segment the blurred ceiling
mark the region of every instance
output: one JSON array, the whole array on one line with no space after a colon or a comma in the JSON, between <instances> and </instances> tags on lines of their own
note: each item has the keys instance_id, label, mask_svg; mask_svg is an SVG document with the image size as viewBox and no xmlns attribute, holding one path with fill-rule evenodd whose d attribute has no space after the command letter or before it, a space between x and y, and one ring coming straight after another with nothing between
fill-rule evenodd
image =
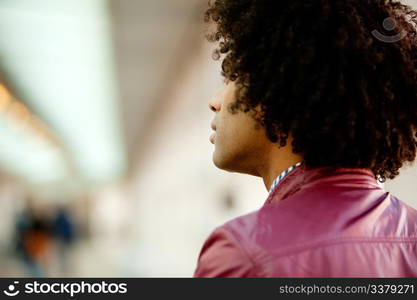
<instances>
[{"instance_id":1,"label":"blurred ceiling","mask_svg":"<svg viewBox=\"0 0 417 300\"><path fill-rule=\"evenodd\" d=\"M201 31L202 15L202 1L196 0L143 0L139 1L129 0L109 1L112 20L116 62L120 95L122 105L123 125L130 164L135 166L134 161L140 151L141 147L146 147L146 135L152 135L152 122L160 106L167 100L167 96L190 57L199 49L202 39Z\"/></svg>"},{"instance_id":2,"label":"blurred ceiling","mask_svg":"<svg viewBox=\"0 0 417 300\"><path fill-rule=\"evenodd\" d=\"M7 77L27 104L53 129L62 141L69 153L75 168L76 174L86 180L93 181L105 180L118 175L124 171L124 152L116 97L110 37L110 25L108 21L106 3L101 0L70 0L14 1L1 1L0 10L0 51L1 65ZM40 168L39 173L47 172L44 168Z\"/></svg>"},{"instance_id":3,"label":"blurred ceiling","mask_svg":"<svg viewBox=\"0 0 417 300\"><path fill-rule=\"evenodd\" d=\"M0 8L0 66L9 84L23 102L51 128L62 143L61 154L57 155L57 147L42 148L45 162L40 159L33 145L23 146L28 139L8 131L0 132L0 139L5 149L14 143L5 142L10 134L21 143L20 150L9 149L13 159L0 160L1 168L33 182L69 181L76 179L85 182L103 182L123 176L132 164L137 150L146 146L143 139L152 130L147 127L158 107L163 104L165 95L192 49L197 47L200 40L195 33L199 30L201 1L193 0L109 0L1 0ZM18 171L30 167L31 171ZM70 170L62 171L68 165Z\"/></svg>"}]
</instances>

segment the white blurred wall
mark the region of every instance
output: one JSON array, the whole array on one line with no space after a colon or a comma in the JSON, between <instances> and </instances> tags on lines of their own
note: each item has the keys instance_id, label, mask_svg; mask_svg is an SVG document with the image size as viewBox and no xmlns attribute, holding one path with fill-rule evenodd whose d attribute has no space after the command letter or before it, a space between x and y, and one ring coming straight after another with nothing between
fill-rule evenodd
<instances>
[{"instance_id":1,"label":"white blurred wall","mask_svg":"<svg viewBox=\"0 0 417 300\"><path fill-rule=\"evenodd\" d=\"M392 180L388 180L385 184L385 190L388 191L398 198L415 208L417 208L417 168L414 162L411 166L405 166L400 169L400 175L396 177L396 178Z\"/></svg>"}]
</instances>

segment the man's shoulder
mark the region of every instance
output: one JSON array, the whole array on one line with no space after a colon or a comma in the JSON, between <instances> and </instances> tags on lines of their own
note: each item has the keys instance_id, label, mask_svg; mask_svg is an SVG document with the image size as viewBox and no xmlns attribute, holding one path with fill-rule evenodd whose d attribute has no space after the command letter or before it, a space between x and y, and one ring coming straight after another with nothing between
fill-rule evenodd
<instances>
[{"instance_id":1,"label":"man's shoulder","mask_svg":"<svg viewBox=\"0 0 417 300\"><path fill-rule=\"evenodd\" d=\"M257 212L249 214L233 219L214 229L206 240L201 250L199 255L197 267L194 273L194 277L251 277L254 273L254 265L252 261L252 253L248 252L246 247L247 241L246 233L241 231L243 228L237 231L236 223L241 222L249 224L247 220L251 215Z\"/></svg>"},{"instance_id":2,"label":"man's shoulder","mask_svg":"<svg viewBox=\"0 0 417 300\"><path fill-rule=\"evenodd\" d=\"M320 262L342 259L344 254L354 255L367 252L367 256L361 255L357 258L381 256L381 249L395 249L399 253L409 253L417 241L417 211L388 193L379 193L371 197L332 197L328 198L315 196L302 201L297 197L276 203L266 204L259 209L232 219L215 228L204 244L195 275L199 277L242 277L294 274L304 274L306 265L323 272L316 274L345 274L343 270L321 269ZM293 264L288 264L289 260L294 261L295 255L301 269L295 272ZM363 274L358 271L351 269L352 274ZM368 274L380 274L375 270ZM391 274L401 274L393 270ZM312 254L317 260L311 260Z\"/></svg>"},{"instance_id":3,"label":"man's shoulder","mask_svg":"<svg viewBox=\"0 0 417 300\"><path fill-rule=\"evenodd\" d=\"M273 244L275 249L280 248L280 243L276 243L273 241L287 240L286 244L291 243L291 239L288 238L288 232L291 232L290 226L293 230L299 228L295 225L300 224L301 220L297 220L296 211L284 208L279 205L270 205L268 204L252 212L239 216L228 221L216 228L217 231L223 231L227 233L236 245L245 250L245 252L252 254L258 254Z\"/></svg>"},{"instance_id":4,"label":"man's shoulder","mask_svg":"<svg viewBox=\"0 0 417 300\"><path fill-rule=\"evenodd\" d=\"M417 210L387 192L384 196L366 205L355 200L351 201L344 201L338 205L333 203L329 205L329 201L311 201L310 207L306 207L305 202L294 199L278 203L265 205L261 208L252 212L235 218L218 227L228 233L239 246L245 249L250 253L268 251L279 252L308 245L332 243L336 240L354 241L354 240L386 238L396 240L413 237L417 238Z\"/></svg>"},{"instance_id":5,"label":"man's shoulder","mask_svg":"<svg viewBox=\"0 0 417 300\"><path fill-rule=\"evenodd\" d=\"M289 224L302 221L303 216L300 216L296 205L288 205L281 203L276 203L272 204L266 204L258 209L234 218L217 227L223 229L229 232L239 239L248 238L259 238L260 234L275 234L279 231L286 231L289 229L285 226L280 225Z\"/></svg>"}]
</instances>

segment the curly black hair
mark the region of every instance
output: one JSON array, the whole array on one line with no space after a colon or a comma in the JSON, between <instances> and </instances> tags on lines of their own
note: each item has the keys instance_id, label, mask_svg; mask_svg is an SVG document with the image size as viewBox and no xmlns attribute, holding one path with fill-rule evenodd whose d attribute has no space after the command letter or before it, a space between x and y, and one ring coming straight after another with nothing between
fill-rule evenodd
<instances>
[{"instance_id":1,"label":"curly black hair","mask_svg":"<svg viewBox=\"0 0 417 300\"><path fill-rule=\"evenodd\" d=\"M282 146L286 145L289 132L293 138L292 146L293 152L303 155L305 164L311 167L356 167L370 169L380 182L397 177L404 162L413 162L416 156L417 100L417 38L416 27L417 12L410 7L397 1L383 0L216 0L210 2L205 14L205 21L216 28L207 34L208 41L220 43L213 54L214 59L222 59L222 74L226 80L235 82L237 89L235 103L228 107L231 114L238 111L249 112L264 127L269 140Z\"/></svg>"}]
</instances>

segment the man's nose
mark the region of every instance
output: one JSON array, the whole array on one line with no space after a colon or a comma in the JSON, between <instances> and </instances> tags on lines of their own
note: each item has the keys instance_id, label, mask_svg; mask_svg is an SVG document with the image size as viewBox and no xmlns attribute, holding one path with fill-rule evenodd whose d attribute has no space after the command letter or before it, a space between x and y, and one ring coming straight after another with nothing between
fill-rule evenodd
<instances>
[{"instance_id":1,"label":"man's nose","mask_svg":"<svg viewBox=\"0 0 417 300\"><path fill-rule=\"evenodd\" d=\"M212 103L214 102L210 101L209 104L210 111L211 110L214 112L218 112L219 110L218 105Z\"/></svg>"},{"instance_id":2,"label":"man's nose","mask_svg":"<svg viewBox=\"0 0 417 300\"><path fill-rule=\"evenodd\" d=\"M214 112L219 112L221 108L221 95L222 95L221 91L220 91L216 93L215 96L210 99L208 105L211 111L212 110Z\"/></svg>"}]
</instances>

